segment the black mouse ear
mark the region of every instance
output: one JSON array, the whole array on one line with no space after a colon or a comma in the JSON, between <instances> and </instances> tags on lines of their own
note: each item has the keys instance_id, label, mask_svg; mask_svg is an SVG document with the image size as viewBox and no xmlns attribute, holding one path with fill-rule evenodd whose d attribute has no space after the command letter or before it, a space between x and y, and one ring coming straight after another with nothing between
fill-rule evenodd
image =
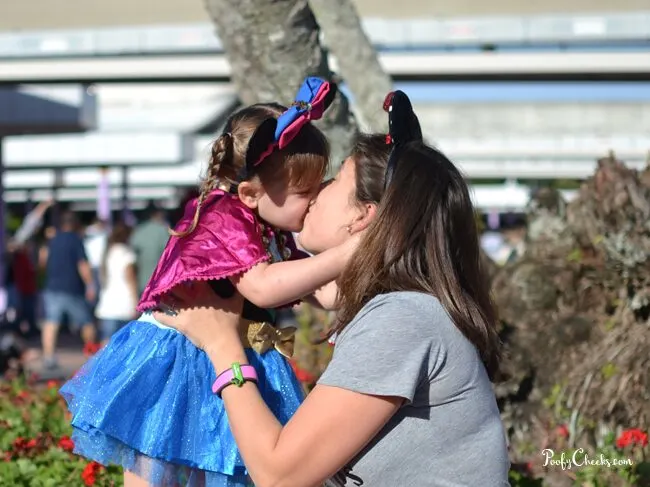
<instances>
[{"instance_id":1,"label":"black mouse ear","mask_svg":"<svg viewBox=\"0 0 650 487\"><path fill-rule=\"evenodd\" d=\"M410 142L423 140L421 127L418 119L414 112L409 97L403 92L399 90L388 94L385 99L383 109L388 112L389 118L389 133L387 138L387 142L393 145L389 157L385 174L385 183L384 187L387 187L393 177L402 147Z\"/></svg>"},{"instance_id":2,"label":"black mouse ear","mask_svg":"<svg viewBox=\"0 0 650 487\"><path fill-rule=\"evenodd\" d=\"M338 91L338 86L335 82L331 81L329 81L329 91L325 97L323 101L324 110L327 110L333 101Z\"/></svg>"},{"instance_id":3,"label":"black mouse ear","mask_svg":"<svg viewBox=\"0 0 650 487\"><path fill-rule=\"evenodd\" d=\"M246 168L248 172L252 172L253 168L272 152L275 142L275 133L277 125L277 119L273 118L268 118L261 123L250 138L246 154Z\"/></svg>"},{"instance_id":4,"label":"black mouse ear","mask_svg":"<svg viewBox=\"0 0 650 487\"><path fill-rule=\"evenodd\" d=\"M389 118L389 133L392 143L399 145L423 139L421 128L419 121L413 110L410 100L404 92L398 90L388 94L384 103L384 109L388 112Z\"/></svg>"}]
</instances>

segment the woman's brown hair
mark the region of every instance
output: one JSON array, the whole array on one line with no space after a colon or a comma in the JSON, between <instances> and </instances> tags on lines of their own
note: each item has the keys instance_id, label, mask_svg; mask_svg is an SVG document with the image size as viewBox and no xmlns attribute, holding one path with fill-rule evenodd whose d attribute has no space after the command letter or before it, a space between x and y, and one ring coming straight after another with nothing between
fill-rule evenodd
<instances>
[{"instance_id":1,"label":"woman's brown hair","mask_svg":"<svg viewBox=\"0 0 650 487\"><path fill-rule=\"evenodd\" d=\"M412 142L403 149L391 182L381 199L376 216L369 226L355 254L339 279L339 308L336 325L329 334L339 332L349 323L367 302L377 295L398 291L414 291L430 294L439 300L459 330L476 346L490 376L494 377L498 369L500 354L500 344L496 329L496 311L490 296L488 279L480 260L478 233L468 187L458 169L442 153L420 142Z\"/></svg>"},{"instance_id":2,"label":"woman's brown hair","mask_svg":"<svg viewBox=\"0 0 650 487\"><path fill-rule=\"evenodd\" d=\"M193 221L187 229L179 232L171 231L172 235L183 237L193 232L198 223L202 205L209 194L221 186L226 187L241 182L236 179L245 164L246 154L250 139L255 131L263 121L271 117L277 118L288 108L276 103L263 103L249 106L238 111L229 117L222 133L213 143L206 176L201 186ZM319 129L309 123L302 127L299 133L284 149L275 151L262 162L249 180L258 182L263 186L268 184L281 182L297 189L308 188L320 183L327 171L329 160L329 142Z\"/></svg>"},{"instance_id":3,"label":"woman's brown hair","mask_svg":"<svg viewBox=\"0 0 650 487\"><path fill-rule=\"evenodd\" d=\"M392 147L386 143L386 134L368 134L358 133L354 139L350 157L354 163L355 171L355 188L354 198L356 204L374 203L378 204L383 196L384 190L384 180L388 158Z\"/></svg>"}]
</instances>

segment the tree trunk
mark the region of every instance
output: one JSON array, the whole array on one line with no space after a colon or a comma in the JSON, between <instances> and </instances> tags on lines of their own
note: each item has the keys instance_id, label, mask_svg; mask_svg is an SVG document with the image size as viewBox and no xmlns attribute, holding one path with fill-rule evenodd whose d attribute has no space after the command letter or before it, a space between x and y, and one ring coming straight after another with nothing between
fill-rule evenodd
<instances>
[{"instance_id":1,"label":"tree trunk","mask_svg":"<svg viewBox=\"0 0 650 487\"><path fill-rule=\"evenodd\" d=\"M317 76L327 79L332 79L327 56L319 41L320 30L306 0L205 0L207 10L214 23L229 60L232 72L231 78L243 103L248 104L259 102L277 101L287 105L292 101L301 82L307 76ZM348 101L340 91L335 100L318 125L329 138L332 148L333 171L337 169L339 164L349 153L352 139L359 128L350 110Z\"/></svg>"},{"instance_id":2,"label":"tree trunk","mask_svg":"<svg viewBox=\"0 0 650 487\"><path fill-rule=\"evenodd\" d=\"M363 122L363 129L378 132L387 132L387 119L382 108L385 95L392 90L392 80L380 64L375 50L363 29L356 9L351 0L310 0L311 7L324 34L325 42L329 51L336 59L338 73L342 76L354 97L354 105Z\"/></svg>"}]
</instances>

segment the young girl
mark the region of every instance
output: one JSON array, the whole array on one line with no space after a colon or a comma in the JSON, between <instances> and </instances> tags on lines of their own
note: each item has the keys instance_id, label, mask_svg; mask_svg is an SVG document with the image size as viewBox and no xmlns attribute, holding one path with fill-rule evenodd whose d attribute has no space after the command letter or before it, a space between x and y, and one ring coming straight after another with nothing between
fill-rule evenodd
<instances>
[{"instance_id":1,"label":"young girl","mask_svg":"<svg viewBox=\"0 0 650 487\"><path fill-rule=\"evenodd\" d=\"M207 355L176 331L163 326L152 317L151 310L160 309L175 314L172 289L180 285L190 287L192 281L209 280L214 290L226 298L238 291L246 300L243 311L242 339L248 346L248 358L256 370L260 389L273 413L285 424L303 399L301 388L282 354L291 355L293 342L290 331L274 329L274 308L291 303L338 277L354 245L341 246L308 259L297 250L290 232L300 230L308 205L317 192L327 167L329 149L325 138L309 121L320 117L334 96L335 87L317 78L308 78L300 89L296 102L287 110L276 104L260 104L244 108L230 117L222 135L214 142L208 174L200 195L187 206L138 304L143 315L117 332L105 348L89 362L61 390L72 413L76 452L104 464L115 463L125 467L125 485L204 485L212 487L249 485L247 474L229 428L222 400L209 392L216 377Z\"/></svg>"}]
</instances>

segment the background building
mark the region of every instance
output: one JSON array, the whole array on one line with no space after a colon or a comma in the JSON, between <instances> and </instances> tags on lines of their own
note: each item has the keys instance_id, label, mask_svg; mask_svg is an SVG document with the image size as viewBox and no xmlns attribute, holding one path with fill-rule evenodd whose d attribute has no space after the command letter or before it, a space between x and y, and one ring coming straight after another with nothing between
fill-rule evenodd
<instances>
[{"instance_id":1,"label":"background building","mask_svg":"<svg viewBox=\"0 0 650 487\"><path fill-rule=\"evenodd\" d=\"M446 151L472 181L475 201L485 213L522 212L532 188L552 183L566 191L567 197L593 170L596 159L611 150L632 166L644 167L650 144L650 7L646 1L620 1L614 9L610 3L589 1L525 3L510 1L436 2L357 0L366 30L397 87L406 91L413 99L429 140ZM4 3L0 11L0 91L62 103L80 89L94 101L94 119L82 134L30 135L6 128L1 152L5 170L5 199L10 205L54 196L87 211L95 208L98 184L107 177L114 209L127 204L135 210L153 198L175 207L184 190L198 181L211 139L229 113L237 107L237 98L229 82L229 67L201 1L175 0L91 3L83 0L33 0ZM21 117L26 105L4 102L0 96L0 113Z\"/></svg>"}]
</instances>

